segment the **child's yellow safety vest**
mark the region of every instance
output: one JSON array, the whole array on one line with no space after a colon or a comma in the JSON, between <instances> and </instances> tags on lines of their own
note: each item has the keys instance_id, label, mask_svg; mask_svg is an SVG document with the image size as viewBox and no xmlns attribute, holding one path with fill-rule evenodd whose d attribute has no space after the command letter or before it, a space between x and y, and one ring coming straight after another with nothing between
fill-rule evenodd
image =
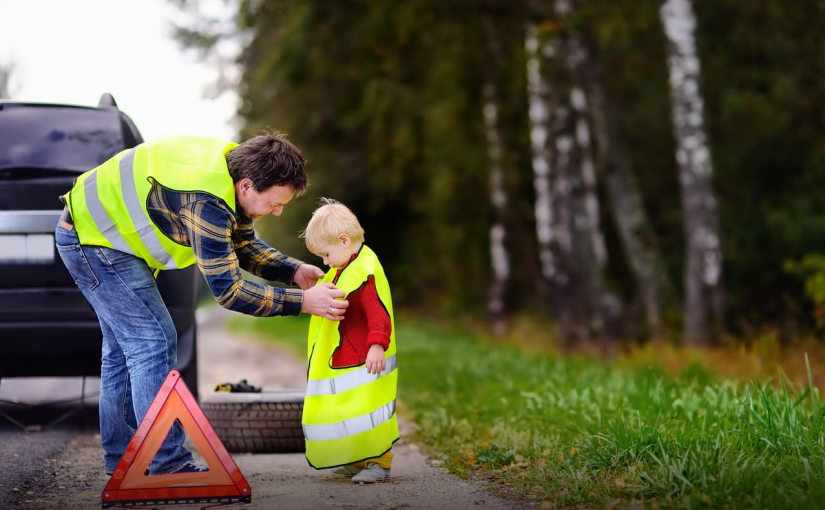
<instances>
[{"instance_id":1,"label":"child's yellow safety vest","mask_svg":"<svg viewBox=\"0 0 825 510\"><path fill-rule=\"evenodd\" d=\"M317 469L321 469L344 465L379 456L388 451L399 436L396 412L397 365L395 333L390 290L384 271L374 252L363 245L356 257L343 270L336 284L347 296L358 289L373 275L379 299L388 312L392 325L389 348L385 351L386 369L379 374L368 374L365 364L344 368L332 368L331 363L333 353L342 344L338 329L339 322L312 315L308 338L308 381L302 421L306 442L306 456L310 465ZM337 270L332 268L319 282L333 282Z\"/></svg>"}]
</instances>

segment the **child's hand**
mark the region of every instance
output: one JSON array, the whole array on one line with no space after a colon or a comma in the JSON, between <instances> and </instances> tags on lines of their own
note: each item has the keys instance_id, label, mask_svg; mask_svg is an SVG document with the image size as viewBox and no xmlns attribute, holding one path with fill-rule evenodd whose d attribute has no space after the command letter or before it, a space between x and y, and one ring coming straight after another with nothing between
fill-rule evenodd
<instances>
[{"instance_id":1,"label":"child's hand","mask_svg":"<svg viewBox=\"0 0 825 510\"><path fill-rule=\"evenodd\" d=\"M386 366L383 347L381 345L374 344L369 349L366 360L366 367L369 374L378 374L384 370Z\"/></svg>"}]
</instances>

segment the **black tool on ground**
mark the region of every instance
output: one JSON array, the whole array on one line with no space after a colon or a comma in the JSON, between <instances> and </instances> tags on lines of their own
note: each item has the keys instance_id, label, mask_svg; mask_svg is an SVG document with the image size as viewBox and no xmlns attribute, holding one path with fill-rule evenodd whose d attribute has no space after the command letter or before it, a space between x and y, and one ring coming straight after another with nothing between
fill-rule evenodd
<instances>
[{"instance_id":1,"label":"black tool on ground","mask_svg":"<svg viewBox=\"0 0 825 510\"><path fill-rule=\"evenodd\" d=\"M237 383L219 383L215 388L216 392L251 393L259 393L262 391L261 387L256 387L248 383L246 379L243 379Z\"/></svg>"}]
</instances>

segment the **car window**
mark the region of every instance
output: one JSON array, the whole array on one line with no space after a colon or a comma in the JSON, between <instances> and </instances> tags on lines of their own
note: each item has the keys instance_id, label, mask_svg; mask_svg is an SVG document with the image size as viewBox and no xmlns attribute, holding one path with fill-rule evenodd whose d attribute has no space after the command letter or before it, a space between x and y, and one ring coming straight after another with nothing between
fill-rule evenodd
<instances>
[{"instance_id":1,"label":"car window","mask_svg":"<svg viewBox=\"0 0 825 510\"><path fill-rule=\"evenodd\" d=\"M89 108L23 104L1 104L0 109L0 170L10 168L46 168L77 171L81 172L96 167L125 148L119 112Z\"/></svg>"}]
</instances>

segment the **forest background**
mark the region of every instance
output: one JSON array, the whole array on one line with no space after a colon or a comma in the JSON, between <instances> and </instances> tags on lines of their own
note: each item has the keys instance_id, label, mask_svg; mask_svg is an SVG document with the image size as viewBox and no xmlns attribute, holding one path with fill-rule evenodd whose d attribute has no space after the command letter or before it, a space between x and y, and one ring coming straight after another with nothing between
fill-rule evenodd
<instances>
[{"instance_id":1,"label":"forest background","mask_svg":"<svg viewBox=\"0 0 825 510\"><path fill-rule=\"evenodd\" d=\"M262 224L261 232L282 250L312 260L297 236L320 196L334 197L354 209L388 272L397 306L445 317L465 316L503 336L526 321L553 332L546 340L565 350L614 351L647 342L686 345L750 344L766 337L785 345L821 332L825 299L825 166L823 1L775 2L618 0L337 2L237 1L234 21L196 18L192 25L178 28L178 40L209 55L228 38L241 44L239 85L241 101L242 140L270 128L284 132L303 150L312 179L307 198L296 200L282 218ZM196 13L198 3L183 1L182 7Z\"/></svg>"}]
</instances>

